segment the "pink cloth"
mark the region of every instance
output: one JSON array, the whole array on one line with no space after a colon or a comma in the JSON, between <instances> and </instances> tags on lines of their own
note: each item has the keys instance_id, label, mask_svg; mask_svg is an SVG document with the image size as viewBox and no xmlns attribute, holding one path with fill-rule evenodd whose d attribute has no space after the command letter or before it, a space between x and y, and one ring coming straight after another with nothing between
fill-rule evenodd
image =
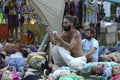
<instances>
[{"instance_id":1,"label":"pink cloth","mask_svg":"<svg viewBox=\"0 0 120 80\"><path fill-rule=\"evenodd\" d=\"M120 79L120 75L115 75L117 76L113 76L110 80L115 80Z\"/></svg>"},{"instance_id":2,"label":"pink cloth","mask_svg":"<svg viewBox=\"0 0 120 80\"><path fill-rule=\"evenodd\" d=\"M19 73L15 72L12 72L13 80L22 80L22 79Z\"/></svg>"}]
</instances>

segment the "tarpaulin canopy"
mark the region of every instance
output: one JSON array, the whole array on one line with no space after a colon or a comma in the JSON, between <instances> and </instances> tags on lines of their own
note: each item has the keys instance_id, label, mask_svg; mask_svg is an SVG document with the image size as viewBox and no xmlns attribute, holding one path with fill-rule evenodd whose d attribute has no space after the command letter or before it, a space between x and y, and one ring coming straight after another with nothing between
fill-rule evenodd
<instances>
[{"instance_id":1,"label":"tarpaulin canopy","mask_svg":"<svg viewBox=\"0 0 120 80\"><path fill-rule=\"evenodd\" d=\"M106 1L114 3L120 3L120 0L103 0Z\"/></svg>"},{"instance_id":2,"label":"tarpaulin canopy","mask_svg":"<svg viewBox=\"0 0 120 80\"><path fill-rule=\"evenodd\" d=\"M62 22L64 10L65 4L64 0L30 0L30 3L31 5L35 10L44 22L50 26L52 30L57 31L59 34L61 32L62 28Z\"/></svg>"}]
</instances>

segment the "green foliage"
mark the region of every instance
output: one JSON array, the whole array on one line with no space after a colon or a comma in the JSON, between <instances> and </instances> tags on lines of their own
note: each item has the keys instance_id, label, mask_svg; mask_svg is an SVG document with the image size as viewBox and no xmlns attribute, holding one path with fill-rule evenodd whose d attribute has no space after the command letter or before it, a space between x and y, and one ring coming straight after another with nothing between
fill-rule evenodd
<instances>
[{"instance_id":1,"label":"green foliage","mask_svg":"<svg viewBox=\"0 0 120 80\"><path fill-rule=\"evenodd\" d=\"M111 19L114 20L115 20L116 8L116 4L114 3L112 4L111 5Z\"/></svg>"}]
</instances>

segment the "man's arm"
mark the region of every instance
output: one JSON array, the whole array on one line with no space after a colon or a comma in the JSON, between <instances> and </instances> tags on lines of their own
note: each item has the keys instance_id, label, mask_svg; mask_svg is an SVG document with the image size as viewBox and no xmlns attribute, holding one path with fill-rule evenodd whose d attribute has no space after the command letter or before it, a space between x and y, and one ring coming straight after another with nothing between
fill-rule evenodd
<instances>
[{"instance_id":1,"label":"man's arm","mask_svg":"<svg viewBox=\"0 0 120 80\"><path fill-rule=\"evenodd\" d=\"M90 50L86 53L86 56L92 55L96 49L96 47L92 47L94 48L90 48L92 49Z\"/></svg>"},{"instance_id":2,"label":"man's arm","mask_svg":"<svg viewBox=\"0 0 120 80\"><path fill-rule=\"evenodd\" d=\"M54 44L58 43L57 42L55 39L53 32L51 31L49 27L48 26L46 31L48 32L50 41Z\"/></svg>"},{"instance_id":3,"label":"man's arm","mask_svg":"<svg viewBox=\"0 0 120 80\"><path fill-rule=\"evenodd\" d=\"M92 46L90 50L87 52L86 56L91 55L93 54L95 50L99 47L99 45L98 41L94 41Z\"/></svg>"},{"instance_id":4,"label":"man's arm","mask_svg":"<svg viewBox=\"0 0 120 80\"><path fill-rule=\"evenodd\" d=\"M74 36L70 42L71 43L66 42L66 41L56 34L55 33L56 38L60 43L62 46L70 50L72 50L73 47L77 45L78 41L80 41L81 37L80 33L77 32L75 36Z\"/></svg>"}]
</instances>

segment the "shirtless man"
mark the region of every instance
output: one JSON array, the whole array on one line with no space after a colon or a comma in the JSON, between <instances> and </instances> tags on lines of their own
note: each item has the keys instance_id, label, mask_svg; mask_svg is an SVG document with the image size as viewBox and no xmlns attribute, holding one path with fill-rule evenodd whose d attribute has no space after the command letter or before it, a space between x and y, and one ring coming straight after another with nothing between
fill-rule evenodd
<instances>
[{"instance_id":1,"label":"shirtless man","mask_svg":"<svg viewBox=\"0 0 120 80\"><path fill-rule=\"evenodd\" d=\"M75 69L80 70L81 70L86 63L86 58L83 54L81 40L81 34L75 29L74 28L75 18L73 16L69 15L68 15L64 17L63 22L63 30L64 30L61 35L60 37L57 33L52 34L51 30L49 29L51 28L47 28L47 31L49 34L50 39L52 43L57 44L55 43L59 43L63 46L61 47L57 45L54 46L52 50L52 55L54 63L55 64L60 66L67 65Z\"/></svg>"}]
</instances>

